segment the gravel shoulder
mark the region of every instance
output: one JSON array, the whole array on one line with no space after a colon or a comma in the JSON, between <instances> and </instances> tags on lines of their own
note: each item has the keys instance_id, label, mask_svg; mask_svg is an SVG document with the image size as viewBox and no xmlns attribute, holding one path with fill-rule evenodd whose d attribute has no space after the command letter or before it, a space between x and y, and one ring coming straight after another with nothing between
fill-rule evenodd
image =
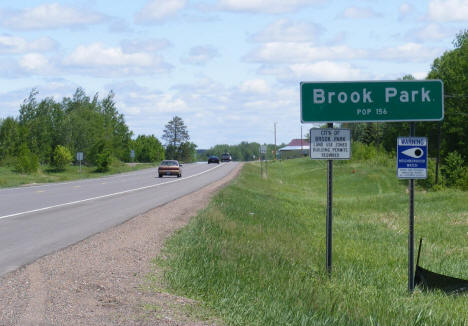
<instances>
[{"instance_id":1,"label":"gravel shoulder","mask_svg":"<svg viewBox=\"0 0 468 326\"><path fill-rule=\"evenodd\" d=\"M192 216L207 205L214 194L237 176L243 164L239 164L228 176L193 193L139 215L120 225L91 237L57 252L43 257L0 278L0 325L195 325L217 325L221 322L204 316L203 310L192 300L149 288L146 278L147 274L155 268L150 262L160 252L165 240L171 233L187 224Z\"/></svg>"}]
</instances>

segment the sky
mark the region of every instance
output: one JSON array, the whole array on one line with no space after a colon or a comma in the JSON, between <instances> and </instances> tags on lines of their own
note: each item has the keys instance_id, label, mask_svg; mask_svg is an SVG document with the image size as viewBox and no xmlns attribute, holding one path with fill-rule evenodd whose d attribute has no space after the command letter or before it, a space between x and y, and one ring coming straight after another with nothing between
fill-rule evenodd
<instances>
[{"instance_id":1,"label":"sky","mask_svg":"<svg viewBox=\"0 0 468 326\"><path fill-rule=\"evenodd\" d=\"M90 96L98 93L101 99L113 90L117 108L134 134L156 135L160 140L165 126L176 114L184 120L192 141L202 150L218 144L237 144L244 141L274 144L274 126L276 122L277 144L286 143L301 136L299 85L301 81L393 80L410 73L419 80L426 77L435 58L452 49L456 34L468 28L468 0L387 1L381 0L136 0L129 1L91 0L56 1L34 0L9 1L1 0L0 8L0 117L17 116L20 105L34 87L39 91L38 98L53 97L58 101L71 96L79 86ZM303 124L303 135L310 128L311 124Z\"/></svg>"}]
</instances>

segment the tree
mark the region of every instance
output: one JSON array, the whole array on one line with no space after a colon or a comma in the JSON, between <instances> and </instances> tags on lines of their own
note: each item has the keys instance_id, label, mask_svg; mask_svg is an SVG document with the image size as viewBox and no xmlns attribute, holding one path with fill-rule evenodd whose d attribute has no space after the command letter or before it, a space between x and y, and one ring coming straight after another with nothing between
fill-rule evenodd
<instances>
[{"instance_id":1,"label":"tree","mask_svg":"<svg viewBox=\"0 0 468 326\"><path fill-rule=\"evenodd\" d=\"M188 143L190 138L186 127L182 119L178 116L174 116L174 118L166 124L163 136L163 138L166 142L166 147L165 158L170 159L183 160L182 154L183 150L185 152L189 148L193 149L192 155L195 156L195 147L187 146L182 144ZM187 157L187 153L183 154Z\"/></svg>"},{"instance_id":2,"label":"tree","mask_svg":"<svg viewBox=\"0 0 468 326\"><path fill-rule=\"evenodd\" d=\"M182 143L189 141L190 138L186 127L182 119L178 116L174 116L174 118L166 124L163 136L163 138L166 142L167 146L171 145L177 148L179 148Z\"/></svg>"},{"instance_id":3,"label":"tree","mask_svg":"<svg viewBox=\"0 0 468 326\"><path fill-rule=\"evenodd\" d=\"M15 118L9 117L2 121L0 128L0 160L10 156L14 156L17 154L20 143L20 132L19 128L18 123Z\"/></svg>"},{"instance_id":4,"label":"tree","mask_svg":"<svg viewBox=\"0 0 468 326\"><path fill-rule=\"evenodd\" d=\"M65 167L70 164L72 160L72 156L69 150L65 147L61 145L57 145L54 151L52 166L56 168L56 170L64 170Z\"/></svg>"},{"instance_id":5,"label":"tree","mask_svg":"<svg viewBox=\"0 0 468 326\"><path fill-rule=\"evenodd\" d=\"M196 147L197 147L194 143L190 142L185 142L181 144L179 148L178 159L184 162L194 162L196 158Z\"/></svg>"},{"instance_id":6,"label":"tree","mask_svg":"<svg viewBox=\"0 0 468 326\"><path fill-rule=\"evenodd\" d=\"M444 84L444 102L445 116L441 125L442 135L441 150L442 156L446 156L451 152L455 151L459 153L464 161L468 162L468 134L466 131L468 124L468 30L464 30L463 32L459 33L453 43L455 47L452 51L447 51L440 57L435 59L430 72L428 78L433 79L441 79ZM432 123L419 127L425 130L429 137L429 141L437 139L438 127L438 123Z\"/></svg>"},{"instance_id":7,"label":"tree","mask_svg":"<svg viewBox=\"0 0 468 326\"><path fill-rule=\"evenodd\" d=\"M20 147L18 156L16 162L15 167L17 172L22 173L36 173L39 167L39 161L36 155L30 151L30 150L24 142Z\"/></svg>"},{"instance_id":8,"label":"tree","mask_svg":"<svg viewBox=\"0 0 468 326\"><path fill-rule=\"evenodd\" d=\"M139 135L135 141L134 140L135 154L136 160L139 162L155 162L160 161L164 159L164 149L162 145L159 141L154 135L148 136L143 135Z\"/></svg>"}]
</instances>

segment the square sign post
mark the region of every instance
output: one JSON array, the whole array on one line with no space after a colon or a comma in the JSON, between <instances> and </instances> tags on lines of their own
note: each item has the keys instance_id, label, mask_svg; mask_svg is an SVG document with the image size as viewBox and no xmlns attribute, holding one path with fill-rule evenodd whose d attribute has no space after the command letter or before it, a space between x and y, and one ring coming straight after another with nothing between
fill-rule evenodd
<instances>
[{"instance_id":1,"label":"square sign post","mask_svg":"<svg viewBox=\"0 0 468 326\"><path fill-rule=\"evenodd\" d=\"M423 179L427 178L427 137L414 137L415 131L415 124L413 121L410 125L411 130L410 131L411 137L398 137L397 144L397 176L401 179L409 179L409 194L410 198L409 209L409 222L408 245L408 289L411 293L414 289L414 179Z\"/></svg>"},{"instance_id":2,"label":"square sign post","mask_svg":"<svg viewBox=\"0 0 468 326\"><path fill-rule=\"evenodd\" d=\"M261 168L261 176L263 176L263 166L262 153L265 160L265 158L264 156L266 155L267 147L266 145L260 145L259 151L260 155L259 156ZM267 172L266 161L265 162L265 173L267 173Z\"/></svg>"},{"instance_id":3,"label":"square sign post","mask_svg":"<svg viewBox=\"0 0 468 326\"><path fill-rule=\"evenodd\" d=\"M332 194L333 176L333 160L341 160L350 159L351 155L351 144L350 129L333 129L333 123L329 123L327 128L316 128L310 129L310 158L315 159L328 160L327 175L327 208L326 231L326 267L329 274L331 276L332 266L332 202L333 198Z\"/></svg>"}]
</instances>

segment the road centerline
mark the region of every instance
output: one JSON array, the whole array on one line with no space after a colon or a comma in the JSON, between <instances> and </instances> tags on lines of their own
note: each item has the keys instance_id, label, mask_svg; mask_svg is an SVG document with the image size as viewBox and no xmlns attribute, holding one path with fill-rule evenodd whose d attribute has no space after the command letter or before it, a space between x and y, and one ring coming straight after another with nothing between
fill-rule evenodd
<instances>
[{"instance_id":1,"label":"road centerline","mask_svg":"<svg viewBox=\"0 0 468 326\"><path fill-rule=\"evenodd\" d=\"M225 164L221 164L214 167L196 174L186 177L179 178L175 180L170 181L151 185L142 187L135 188L113 193L79 200L60 204L50 206L37 209L31 210L0 216L0 220L6 218L29 214L56 208L60 207L69 206L85 202L106 198L133 192L142 190L152 188L158 187L163 185L178 182L192 178L203 174L211 171Z\"/></svg>"}]
</instances>

